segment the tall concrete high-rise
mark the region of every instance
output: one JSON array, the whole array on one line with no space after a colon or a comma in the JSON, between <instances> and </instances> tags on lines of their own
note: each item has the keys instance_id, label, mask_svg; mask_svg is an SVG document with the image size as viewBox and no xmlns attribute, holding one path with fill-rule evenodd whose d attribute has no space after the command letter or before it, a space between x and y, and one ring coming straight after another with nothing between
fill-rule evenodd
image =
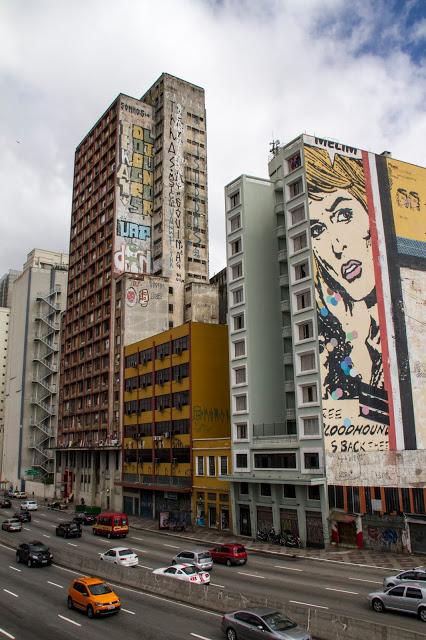
<instances>
[{"instance_id":1,"label":"tall concrete high-rise","mask_svg":"<svg viewBox=\"0 0 426 640\"><path fill-rule=\"evenodd\" d=\"M6 386L6 377L7 357L9 333L10 315L10 308L6 307L0 307L0 480L3 480L2 467L3 435L4 433L4 410Z\"/></svg>"},{"instance_id":2,"label":"tall concrete high-rise","mask_svg":"<svg viewBox=\"0 0 426 640\"><path fill-rule=\"evenodd\" d=\"M0 278L0 307L11 307L11 297L12 293L13 283L20 274L21 272L11 269Z\"/></svg>"},{"instance_id":3,"label":"tall concrete high-rise","mask_svg":"<svg viewBox=\"0 0 426 640\"><path fill-rule=\"evenodd\" d=\"M42 496L49 484L53 488L54 474L54 439L57 421L60 315L65 306L67 282L68 256L62 253L35 249L29 253L21 274L13 283L13 292L10 312L4 419L4 436L2 460L2 479Z\"/></svg>"},{"instance_id":4,"label":"tall concrete high-rise","mask_svg":"<svg viewBox=\"0 0 426 640\"><path fill-rule=\"evenodd\" d=\"M218 289L208 281L206 117L203 89L164 73L140 100L120 94L76 148L70 244L70 264L67 309L63 322L61 392L58 437L58 484L64 497L74 494L78 472L78 498L106 507L121 505L121 491L115 483L120 471L123 346L156 334L187 321L218 322Z\"/></svg>"}]
</instances>

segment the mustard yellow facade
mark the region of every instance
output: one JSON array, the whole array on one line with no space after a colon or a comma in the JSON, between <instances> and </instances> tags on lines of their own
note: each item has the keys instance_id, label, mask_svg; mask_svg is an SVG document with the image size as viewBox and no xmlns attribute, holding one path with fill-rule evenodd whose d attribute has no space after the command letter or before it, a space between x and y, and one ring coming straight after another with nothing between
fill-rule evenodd
<instances>
[{"instance_id":1,"label":"mustard yellow facade","mask_svg":"<svg viewBox=\"0 0 426 640\"><path fill-rule=\"evenodd\" d=\"M126 347L123 396L124 406L122 487L124 512L145 517L159 517L161 513L169 512L172 519L192 523L196 521L197 509L193 497L194 459L194 443L202 439L204 449L217 448L217 441L228 453L222 455L230 456L230 422L227 331L226 326L190 322ZM229 486L216 477L216 488L210 487L210 493L216 492L215 503L220 514L221 505L226 506L225 494L229 497Z\"/></svg>"},{"instance_id":2,"label":"mustard yellow facade","mask_svg":"<svg viewBox=\"0 0 426 640\"><path fill-rule=\"evenodd\" d=\"M229 483L221 478L231 472L231 444L230 437L220 437L218 438L193 438L193 479L192 512L195 516L195 522L197 526L202 526L224 530L232 530Z\"/></svg>"}]
</instances>

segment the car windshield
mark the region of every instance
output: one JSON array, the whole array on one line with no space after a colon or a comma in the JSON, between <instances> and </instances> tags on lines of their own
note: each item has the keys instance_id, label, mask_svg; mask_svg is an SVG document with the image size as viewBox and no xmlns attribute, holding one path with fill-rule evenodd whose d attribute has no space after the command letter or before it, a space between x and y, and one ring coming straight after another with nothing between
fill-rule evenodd
<instances>
[{"instance_id":1,"label":"car windshield","mask_svg":"<svg viewBox=\"0 0 426 640\"><path fill-rule=\"evenodd\" d=\"M202 553L198 554L198 556L200 560L207 559L211 559L211 556L209 552L204 552L206 553Z\"/></svg>"},{"instance_id":2,"label":"car windshield","mask_svg":"<svg viewBox=\"0 0 426 640\"><path fill-rule=\"evenodd\" d=\"M123 549L119 551L119 556L124 556L133 555L133 551L130 549Z\"/></svg>"},{"instance_id":3,"label":"car windshield","mask_svg":"<svg viewBox=\"0 0 426 640\"><path fill-rule=\"evenodd\" d=\"M90 585L89 588L90 592L94 595L102 595L110 593L112 593L112 591L109 586L104 583L98 583L96 584Z\"/></svg>"},{"instance_id":4,"label":"car windshield","mask_svg":"<svg viewBox=\"0 0 426 640\"><path fill-rule=\"evenodd\" d=\"M44 545L41 543L37 544L35 544L30 546L30 550L34 552L44 552L48 551L48 548Z\"/></svg>"},{"instance_id":5,"label":"car windshield","mask_svg":"<svg viewBox=\"0 0 426 640\"><path fill-rule=\"evenodd\" d=\"M198 573L197 569L193 566L188 566L186 567L182 567L182 570L185 574L190 575L196 574Z\"/></svg>"},{"instance_id":6,"label":"car windshield","mask_svg":"<svg viewBox=\"0 0 426 640\"><path fill-rule=\"evenodd\" d=\"M245 548L241 546L240 547L234 548L234 553L243 553L245 552Z\"/></svg>"},{"instance_id":7,"label":"car windshield","mask_svg":"<svg viewBox=\"0 0 426 640\"><path fill-rule=\"evenodd\" d=\"M297 626L296 623L285 617L277 611L276 613L268 614L262 617L263 619L270 628L275 631L281 631L294 628Z\"/></svg>"}]
</instances>

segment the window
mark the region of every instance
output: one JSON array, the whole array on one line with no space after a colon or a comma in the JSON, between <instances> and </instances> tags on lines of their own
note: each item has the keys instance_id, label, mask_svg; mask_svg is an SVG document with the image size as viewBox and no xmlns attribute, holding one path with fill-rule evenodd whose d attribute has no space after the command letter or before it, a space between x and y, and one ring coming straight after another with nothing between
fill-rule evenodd
<instances>
[{"instance_id":1,"label":"window","mask_svg":"<svg viewBox=\"0 0 426 640\"><path fill-rule=\"evenodd\" d=\"M228 460L227 456L220 456L220 475L227 475L228 471Z\"/></svg>"},{"instance_id":2,"label":"window","mask_svg":"<svg viewBox=\"0 0 426 640\"><path fill-rule=\"evenodd\" d=\"M203 476L204 474L204 457L200 456L197 456L197 476Z\"/></svg>"},{"instance_id":3,"label":"window","mask_svg":"<svg viewBox=\"0 0 426 640\"><path fill-rule=\"evenodd\" d=\"M240 214L237 214L230 219L230 231L233 232L241 228L241 218Z\"/></svg>"},{"instance_id":4,"label":"window","mask_svg":"<svg viewBox=\"0 0 426 640\"><path fill-rule=\"evenodd\" d=\"M313 325L312 321L308 321L297 325L297 333L299 341L305 340L309 339L313 337Z\"/></svg>"},{"instance_id":5,"label":"window","mask_svg":"<svg viewBox=\"0 0 426 640\"><path fill-rule=\"evenodd\" d=\"M303 183L301 178L299 178L299 179L293 182L288 185L289 198L293 198L299 195L303 192Z\"/></svg>"},{"instance_id":6,"label":"window","mask_svg":"<svg viewBox=\"0 0 426 640\"><path fill-rule=\"evenodd\" d=\"M297 152L297 153L293 155L287 159L287 166L288 172L294 171L295 170L301 166L301 159L300 152Z\"/></svg>"},{"instance_id":7,"label":"window","mask_svg":"<svg viewBox=\"0 0 426 640\"><path fill-rule=\"evenodd\" d=\"M260 486L260 495L264 497L271 497L272 493L271 489L271 485L268 483L262 483Z\"/></svg>"},{"instance_id":8,"label":"window","mask_svg":"<svg viewBox=\"0 0 426 640\"><path fill-rule=\"evenodd\" d=\"M405 587L403 586L397 586L387 592L388 595L401 597L404 595L404 591Z\"/></svg>"},{"instance_id":9,"label":"window","mask_svg":"<svg viewBox=\"0 0 426 640\"><path fill-rule=\"evenodd\" d=\"M316 385L306 385L301 387L302 393L302 403L304 404L317 402L318 398Z\"/></svg>"},{"instance_id":10,"label":"window","mask_svg":"<svg viewBox=\"0 0 426 640\"><path fill-rule=\"evenodd\" d=\"M414 512L418 514L424 513L425 506L424 503L424 497L423 488L413 488L412 490L413 494L414 506Z\"/></svg>"},{"instance_id":11,"label":"window","mask_svg":"<svg viewBox=\"0 0 426 640\"><path fill-rule=\"evenodd\" d=\"M215 457L213 456L209 456L208 459L208 475L211 476L215 476L216 474L216 464Z\"/></svg>"},{"instance_id":12,"label":"window","mask_svg":"<svg viewBox=\"0 0 426 640\"><path fill-rule=\"evenodd\" d=\"M303 436L319 436L319 422L318 417L307 417L302 419L302 424Z\"/></svg>"},{"instance_id":13,"label":"window","mask_svg":"<svg viewBox=\"0 0 426 640\"><path fill-rule=\"evenodd\" d=\"M415 599L422 600L422 592L420 589L412 587L407 587L406 593L406 597Z\"/></svg>"},{"instance_id":14,"label":"window","mask_svg":"<svg viewBox=\"0 0 426 640\"><path fill-rule=\"evenodd\" d=\"M240 496L245 495L243 496L248 495L249 491L248 483L244 482L245 483L240 483L239 492Z\"/></svg>"},{"instance_id":15,"label":"window","mask_svg":"<svg viewBox=\"0 0 426 640\"><path fill-rule=\"evenodd\" d=\"M256 469L296 469L296 454L293 452L282 452L280 453L254 453L254 465Z\"/></svg>"},{"instance_id":16,"label":"window","mask_svg":"<svg viewBox=\"0 0 426 640\"><path fill-rule=\"evenodd\" d=\"M293 246L293 252L296 252L305 249L307 246L307 237L306 232L304 232L292 238Z\"/></svg>"},{"instance_id":17,"label":"window","mask_svg":"<svg viewBox=\"0 0 426 640\"><path fill-rule=\"evenodd\" d=\"M233 208L240 204L240 192L238 191L237 191L229 196L230 207Z\"/></svg>"},{"instance_id":18,"label":"window","mask_svg":"<svg viewBox=\"0 0 426 640\"><path fill-rule=\"evenodd\" d=\"M283 485L283 497L286 498L291 499L295 499L296 497L296 489L295 485L290 484L287 484Z\"/></svg>"},{"instance_id":19,"label":"window","mask_svg":"<svg viewBox=\"0 0 426 640\"><path fill-rule=\"evenodd\" d=\"M153 356L153 352L152 348L141 351L139 354L139 363L142 364L146 364L146 363L151 361Z\"/></svg>"},{"instance_id":20,"label":"window","mask_svg":"<svg viewBox=\"0 0 426 640\"><path fill-rule=\"evenodd\" d=\"M236 357L240 357L245 355L245 342L244 340L240 340L233 343L234 345L234 356Z\"/></svg>"},{"instance_id":21,"label":"window","mask_svg":"<svg viewBox=\"0 0 426 640\"><path fill-rule=\"evenodd\" d=\"M162 359L167 356L170 355L170 344L171 343L168 342L161 344L156 347L156 358L161 359Z\"/></svg>"},{"instance_id":22,"label":"window","mask_svg":"<svg viewBox=\"0 0 426 640\"><path fill-rule=\"evenodd\" d=\"M244 395L239 395L235 396L235 410L238 411L246 411L247 409L247 397L244 393Z\"/></svg>"},{"instance_id":23,"label":"window","mask_svg":"<svg viewBox=\"0 0 426 640\"><path fill-rule=\"evenodd\" d=\"M231 255L233 256L242 251L242 247L241 238L239 238L231 242Z\"/></svg>"},{"instance_id":24,"label":"window","mask_svg":"<svg viewBox=\"0 0 426 640\"><path fill-rule=\"evenodd\" d=\"M303 205L294 209L290 212L291 220L291 225L294 225L305 220L305 209Z\"/></svg>"},{"instance_id":25,"label":"window","mask_svg":"<svg viewBox=\"0 0 426 640\"><path fill-rule=\"evenodd\" d=\"M294 272L295 280L300 280L304 278L309 277L309 265L307 261L306 261L293 266L294 267Z\"/></svg>"},{"instance_id":26,"label":"window","mask_svg":"<svg viewBox=\"0 0 426 640\"><path fill-rule=\"evenodd\" d=\"M235 379L235 384L242 384L246 382L246 368L244 367L241 367L234 369Z\"/></svg>"},{"instance_id":27,"label":"window","mask_svg":"<svg viewBox=\"0 0 426 640\"><path fill-rule=\"evenodd\" d=\"M235 316L233 316L233 327L235 331L238 330L244 329L244 314L242 313Z\"/></svg>"},{"instance_id":28,"label":"window","mask_svg":"<svg viewBox=\"0 0 426 640\"><path fill-rule=\"evenodd\" d=\"M385 487L384 491L385 493L385 498L386 512L390 513L399 511L399 498L398 489L394 487Z\"/></svg>"},{"instance_id":29,"label":"window","mask_svg":"<svg viewBox=\"0 0 426 640\"><path fill-rule=\"evenodd\" d=\"M248 458L247 454L243 454L239 453L241 454L236 454L236 468L239 469L243 468L247 468L248 464Z\"/></svg>"},{"instance_id":30,"label":"window","mask_svg":"<svg viewBox=\"0 0 426 640\"><path fill-rule=\"evenodd\" d=\"M242 277L243 273L242 268L242 263L240 262L232 266L231 271L232 269L232 280Z\"/></svg>"},{"instance_id":31,"label":"window","mask_svg":"<svg viewBox=\"0 0 426 640\"><path fill-rule=\"evenodd\" d=\"M311 500L320 500L320 490L319 486L308 486L308 499Z\"/></svg>"},{"instance_id":32,"label":"window","mask_svg":"<svg viewBox=\"0 0 426 640\"><path fill-rule=\"evenodd\" d=\"M311 294L310 290L306 290L306 291L296 294L296 304L297 310L300 310L305 309L311 307Z\"/></svg>"},{"instance_id":33,"label":"window","mask_svg":"<svg viewBox=\"0 0 426 640\"><path fill-rule=\"evenodd\" d=\"M239 439L244 440L248 438L247 423L237 423L236 426L236 438Z\"/></svg>"},{"instance_id":34,"label":"window","mask_svg":"<svg viewBox=\"0 0 426 640\"><path fill-rule=\"evenodd\" d=\"M308 470L316 470L320 469L320 464L319 453L317 452L304 452L304 468Z\"/></svg>"},{"instance_id":35,"label":"window","mask_svg":"<svg viewBox=\"0 0 426 640\"><path fill-rule=\"evenodd\" d=\"M189 339L188 335L173 340L173 353L175 354L179 354L183 352L184 351L189 349Z\"/></svg>"},{"instance_id":36,"label":"window","mask_svg":"<svg viewBox=\"0 0 426 640\"><path fill-rule=\"evenodd\" d=\"M300 363L300 371L304 372L309 371L311 371L315 369L315 356L314 352L310 352L308 353L301 354L299 355Z\"/></svg>"},{"instance_id":37,"label":"window","mask_svg":"<svg viewBox=\"0 0 426 640\"><path fill-rule=\"evenodd\" d=\"M136 353L137 354L132 354L128 356L126 356L125 361L125 368L133 368L137 367L138 361L138 354Z\"/></svg>"},{"instance_id":38,"label":"window","mask_svg":"<svg viewBox=\"0 0 426 640\"><path fill-rule=\"evenodd\" d=\"M241 287L232 291L233 301L233 303L234 305L239 304L243 302L243 288Z\"/></svg>"}]
</instances>

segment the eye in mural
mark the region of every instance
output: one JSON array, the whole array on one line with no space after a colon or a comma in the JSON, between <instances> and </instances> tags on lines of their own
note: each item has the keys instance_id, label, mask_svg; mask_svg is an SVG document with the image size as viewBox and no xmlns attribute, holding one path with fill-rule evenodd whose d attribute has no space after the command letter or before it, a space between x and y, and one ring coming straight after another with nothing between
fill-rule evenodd
<instances>
[{"instance_id":1,"label":"eye in mural","mask_svg":"<svg viewBox=\"0 0 426 640\"><path fill-rule=\"evenodd\" d=\"M370 221L363 164L361 159L336 154L330 155L327 150L305 145L305 156L314 269L315 295L317 309L323 405L335 418L339 435L353 433L359 426L361 431L367 425L359 418L383 425L389 425L389 416L383 371L382 353ZM364 431L365 436L374 435L370 423ZM371 441L363 446L376 448Z\"/></svg>"}]
</instances>

